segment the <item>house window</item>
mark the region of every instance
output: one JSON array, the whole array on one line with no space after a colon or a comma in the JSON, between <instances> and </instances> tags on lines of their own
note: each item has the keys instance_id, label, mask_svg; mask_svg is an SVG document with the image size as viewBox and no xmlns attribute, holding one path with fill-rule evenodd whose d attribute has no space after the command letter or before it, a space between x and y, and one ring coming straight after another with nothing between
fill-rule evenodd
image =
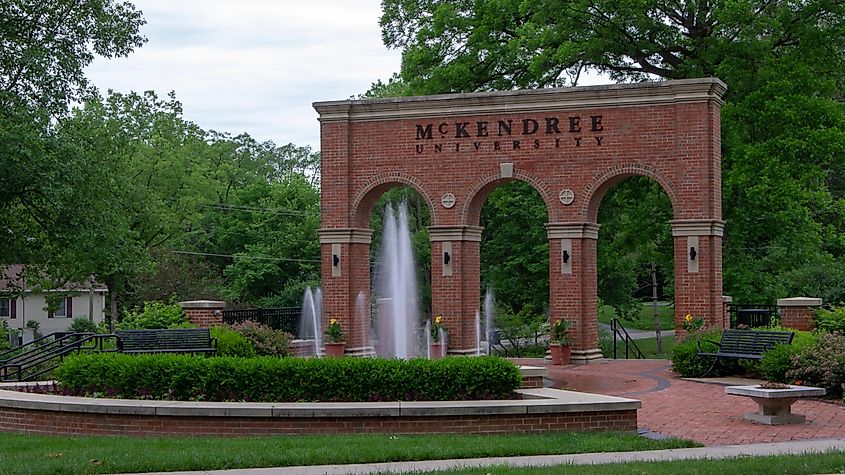
<instances>
[{"instance_id":1,"label":"house window","mask_svg":"<svg viewBox=\"0 0 845 475\"><path fill-rule=\"evenodd\" d=\"M11 299L7 298L0 298L0 318L11 318Z\"/></svg>"},{"instance_id":2,"label":"house window","mask_svg":"<svg viewBox=\"0 0 845 475\"><path fill-rule=\"evenodd\" d=\"M53 314L54 318L62 318L67 317L67 310L66 299L61 299L56 309Z\"/></svg>"}]
</instances>

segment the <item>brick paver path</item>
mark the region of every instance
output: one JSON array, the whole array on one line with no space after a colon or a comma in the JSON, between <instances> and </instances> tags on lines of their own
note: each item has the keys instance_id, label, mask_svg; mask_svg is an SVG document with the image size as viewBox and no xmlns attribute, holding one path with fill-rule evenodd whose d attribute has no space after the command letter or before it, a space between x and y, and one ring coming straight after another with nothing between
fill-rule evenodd
<instances>
[{"instance_id":1,"label":"brick paver path","mask_svg":"<svg viewBox=\"0 0 845 475\"><path fill-rule=\"evenodd\" d=\"M798 425L769 426L744 420L743 414L757 410L757 404L749 398L725 394L723 385L682 380L669 370L670 362L663 360L610 360L605 363L564 367L546 365L553 387L557 388L634 398L642 401L642 407L638 413L638 427L659 433L697 441L706 445L720 445L845 437L845 408L843 404L812 399L800 400L793 404L793 412L805 415L808 422ZM541 360L524 360L525 363L542 365Z\"/></svg>"}]
</instances>

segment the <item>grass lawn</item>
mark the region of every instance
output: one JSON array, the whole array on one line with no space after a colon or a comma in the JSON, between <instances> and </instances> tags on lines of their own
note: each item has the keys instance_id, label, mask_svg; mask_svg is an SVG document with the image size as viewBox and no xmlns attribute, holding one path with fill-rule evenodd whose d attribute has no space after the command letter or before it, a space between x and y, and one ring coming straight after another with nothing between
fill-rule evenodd
<instances>
[{"instance_id":1,"label":"grass lawn","mask_svg":"<svg viewBox=\"0 0 845 475\"><path fill-rule=\"evenodd\" d=\"M620 319L620 323L627 329L648 330L654 330L653 308L651 303L643 303L638 314L631 320L624 320ZM658 312L661 326L661 330L670 330L674 329L674 307L666 305L662 301L658 307ZM598 311L598 318L601 323L609 324L611 319L616 315L613 307L608 305L601 305Z\"/></svg>"},{"instance_id":2,"label":"grass lawn","mask_svg":"<svg viewBox=\"0 0 845 475\"><path fill-rule=\"evenodd\" d=\"M639 462L633 463L577 466L565 465L537 468L514 468L502 466L418 473L444 475L463 474L524 475L532 474L571 475L604 474L613 475L617 474L680 475L744 474L751 475L795 475L845 472L845 453L841 452L806 455L761 457L743 457L720 460L687 460L668 462Z\"/></svg>"},{"instance_id":3,"label":"grass lawn","mask_svg":"<svg viewBox=\"0 0 845 475\"><path fill-rule=\"evenodd\" d=\"M634 342L647 359L668 359L674 345L674 336L664 336L662 337L663 343L663 354L657 353L657 343L656 338L640 339ZM613 358L612 347L612 342L602 344L602 351L605 358ZM621 340L617 340L617 356L620 360L625 358L625 345ZM629 352L629 357L634 358L634 353L632 348Z\"/></svg>"},{"instance_id":4,"label":"grass lawn","mask_svg":"<svg viewBox=\"0 0 845 475\"><path fill-rule=\"evenodd\" d=\"M624 451L637 451L698 446L693 442L675 439L656 441L629 434L567 433L536 435L364 435L277 436L232 438L222 437L164 437L160 438L36 436L32 435L0 434L0 472L7 474L80 474L231 469L257 467L364 463L459 458Z\"/></svg>"}]
</instances>

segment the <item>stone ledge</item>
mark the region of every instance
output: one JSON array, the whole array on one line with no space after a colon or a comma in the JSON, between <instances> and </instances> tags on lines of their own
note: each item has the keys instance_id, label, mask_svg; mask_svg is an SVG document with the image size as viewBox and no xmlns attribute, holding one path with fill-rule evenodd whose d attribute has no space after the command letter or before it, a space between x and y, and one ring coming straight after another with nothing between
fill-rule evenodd
<instances>
[{"instance_id":1,"label":"stone ledge","mask_svg":"<svg viewBox=\"0 0 845 475\"><path fill-rule=\"evenodd\" d=\"M785 298L777 300L777 307L818 307L822 305L822 299L818 298L798 297L791 298Z\"/></svg>"},{"instance_id":2,"label":"stone ledge","mask_svg":"<svg viewBox=\"0 0 845 475\"><path fill-rule=\"evenodd\" d=\"M642 406L638 400L545 388L517 390L527 399L515 400L454 401L417 401L362 403L357 402L335 403L258 403L169 401L100 399L27 393L0 389L0 407L65 412L136 415L211 417L378 417L502 414L526 414L597 411L636 410Z\"/></svg>"},{"instance_id":3,"label":"stone ledge","mask_svg":"<svg viewBox=\"0 0 845 475\"><path fill-rule=\"evenodd\" d=\"M221 309L226 307L226 303L224 301L202 300L197 300L193 301L188 301L178 302L182 309Z\"/></svg>"}]
</instances>

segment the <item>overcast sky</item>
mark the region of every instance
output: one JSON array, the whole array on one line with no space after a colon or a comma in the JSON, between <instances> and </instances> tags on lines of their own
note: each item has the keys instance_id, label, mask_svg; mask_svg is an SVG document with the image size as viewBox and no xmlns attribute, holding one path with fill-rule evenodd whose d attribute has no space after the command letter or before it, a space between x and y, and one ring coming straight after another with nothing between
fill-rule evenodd
<instances>
[{"instance_id":1,"label":"overcast sky","mask_svg":"<svg viewBox=\"0 0 845 475\"><path fill-rule=\"evenodd\" d=\"M154 90L161 96L173 89L183 104L185 118L204 128L233 133L247 132L258 140L272 140L280 145L290 142L319 150L319 126L311 102L344 99L365 92L377 79L386 80L400 68L400 53L382 46L379 25L380 0L314 0L306 1L276 0L133 0L134 4L143 12L147 22L141 32L150 40L127 58L112 60L97 59L85 72L104 94L108 88L123 92Z\"/></svg>"}]
</instances>

